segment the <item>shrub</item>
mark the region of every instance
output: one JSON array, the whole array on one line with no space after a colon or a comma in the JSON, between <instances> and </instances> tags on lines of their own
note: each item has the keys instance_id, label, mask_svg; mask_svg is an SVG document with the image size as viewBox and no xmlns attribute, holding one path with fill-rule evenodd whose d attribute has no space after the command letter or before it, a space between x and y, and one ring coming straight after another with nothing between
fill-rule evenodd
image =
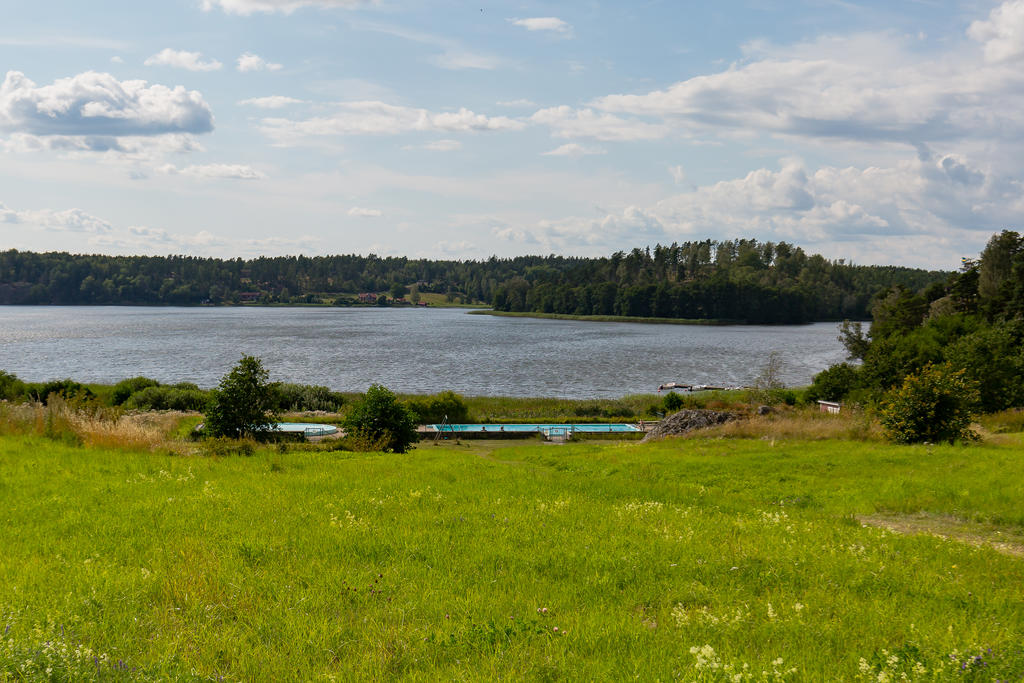
<instances>
[{"instance_id":1,"label":"shrub","mask_svg":"<svg viewBox=\"0 0 1024 683\"><path fill-rule=\"evenodd\" d=\"M111 404L115 406L124 404L129 398L133 394L149 387L158 387L161 383L150 378L140 376L123 380L117 383L113 388L111 395Z\"/></svg>"},{"instance_id":2,"label":"shrub","mask_svg":"<svg viewBox=\"0 0 1024 683\"><path fill-rule=\"evenodd\" d=\"M188 411L203 411L209 399L208 393L199 389L188 389L169 386L150 386L132 394L123 404L125 408L136 410L165 410Z\"/></svg>"},{"instance_id":3,"label":"shrub","mask_svg":"<svg viewBox=\"0 0 1024 683\"><path fill-rule=\"evenodd\" d=\"M841 363L830 367L814 376L808 395L811 400L839 401L846 397L850 392L858 387L859 383L858 369L847 363Z\"/></svg>"},{"instance_id":4,"label":"shrub","mask_svg":"<svg viewBox=\"0 0 1024 683\"><path fill-rule=\"evenodd\" d=\"M285 383L275 385L275 408L279 411L318 411L337 412L345 402L342 394L331 391L328 387L322 386Z\"/></svg>"},{"instance_id":5,"label":"shrub","mask_svg":"<svg viewBox=\"0 0 1024 683\"><path fill-rule=\"evenodd\" d=\"M354 402L344 422L345 429L354 447L365 450L401 453L406 452L418 439L414 415L408 408L400 403L391 391L380 385L372 385L365 394Z\"/></svg>"},{"instance_id":6,"label":"shrub","mask_svg":"<svg viewBox=\"0 0 1024 683\"><path fill-rule=\"evenodd\" d=\"M211 436L236 438L270 431L278 419L273 410L273 392L268 380L269 375L258 358L244 355L228 374L223 377L217 388L212 389L206 415L205 431Z\"/></svg>"},{"instance_id":7,"label":"shrub","mask_svg":"<svg viewBox=\"0 0 1024 683\"><path fill-rule=\"evenodd\" d=\"M88 387L70 379L64 379L41 383L28 384L28 394L32 399L41 403L47 404L51 395L56 395L62 400L66 401L81 402L93 399L95 395Z\"/></svg>"},{"instance_id":8,"label":"shrub","mask_svg":"<svg viewBox=\"0 0 1024 683\"><path fill-rule=\"evenodd\" d=\"M465 423L470 421L468 406L462 396L452 391L445 391L436 395L408 401L407 406L414 412L416 417L421 423L432 424L438 424L446 419L450 423Z\"/></svg>"},{"instance_id":9,"label":"shrub","mask_svg":"<svg viewBox=\"0 0 1024 683\"><path fill-rule=\"evenodd\" d=\"M666 413L676 412L684 406L685 402L683 398L674 392L670 392L663 398L663 406Z\"/></svg>"},{"instance_id":10,"label":"shrub","mask_svg":"<svg viewBox=\"0 0 1024 683\"><path fill-rule=\"evenodd\" d=\"M898 443L935 442L952 442L958 439L972 439L977 437L970 429L971 415L979 400L978 386L968 379L963 369L956 370L949 363L941 365L927 365L918 373L907 376L900 387L889 392L882 404L881 421L888 437Z\"/></svg>"},{"instance_id":11,"label":"shrub","mask_svg":"<svg viewBox=\"0 0 1024 683\"><path fill-rule=\"evenodd\" d=\"M16 400L24 397L26 390L26 385L13 374L0 370L0 400Z\"/></svg>"}]
</instances>

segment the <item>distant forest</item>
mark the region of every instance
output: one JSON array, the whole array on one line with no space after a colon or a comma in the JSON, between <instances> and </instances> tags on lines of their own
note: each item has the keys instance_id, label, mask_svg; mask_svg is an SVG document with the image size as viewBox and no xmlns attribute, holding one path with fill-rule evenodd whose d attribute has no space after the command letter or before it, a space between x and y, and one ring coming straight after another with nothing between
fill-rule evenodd
<instances>
[{"instance_id":1,"label":"distant forest","mask_svg":"<svg viewBox=\"0 0 1024 683\"><path fill-rule=\"evenodd\" d=\"M872 300L880 291L899 285L915 292L948 277L949 273L892 266L860 266L808 254L791 244L745 240L701 241L620 252L601 258L538 256L451 261L353 255L266 257L247 260L173 256L116 256L0 251L0 304L109 305L215 305L245 303L322 303L338 305L359 304L359 293L401 292L410 286L418 293L436 293L449 302L488 304L502 311L719 320L758 323L798 323L818 320L869 319Z\"/></svg>"}]
</instances>

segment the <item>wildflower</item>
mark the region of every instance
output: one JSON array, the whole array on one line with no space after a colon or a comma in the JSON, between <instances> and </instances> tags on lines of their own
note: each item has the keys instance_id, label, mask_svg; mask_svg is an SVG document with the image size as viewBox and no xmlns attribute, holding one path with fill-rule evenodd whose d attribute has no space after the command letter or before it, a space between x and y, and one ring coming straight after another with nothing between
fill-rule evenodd
<instances>
[{"instance_id":1,"label":"wildflower","mask_svg":"<svg viewBox=\"0 0 1024 683\"><path fill-rule=\"evenodd\" d=\"M793 605L794 612L795 611L799 613L803 610L805 606L801 603L798 602Z\"/></svg>"}]
</instances>

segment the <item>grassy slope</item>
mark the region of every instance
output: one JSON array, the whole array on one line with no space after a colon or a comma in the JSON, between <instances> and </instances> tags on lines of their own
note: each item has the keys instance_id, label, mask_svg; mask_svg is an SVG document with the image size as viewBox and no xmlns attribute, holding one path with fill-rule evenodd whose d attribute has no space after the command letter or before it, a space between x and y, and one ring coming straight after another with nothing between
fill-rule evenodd
<instances>
[{"instance_id":1,"label":"grassy slope","mask_svg":"<svg viewBox=\"0 0 1024 683\"><path fill-rule=\"evenodd\" d=\"M929 536L903 536L860 525L853 515L919 510L983 520L1017 531L1024 529L1024 447L897 447L871 443L695 439L650 445L621 444L424 446L407 455L258 452L253 458L212 459L66 447L33 437L0 438L0 631L0 681L27 660L81 677L218 677L273 680L352 679L653 679L720 680L724 666L750 665L755 680L797 667L790 680L850 680L858 675L859 660L904 648L941 679L955 678L949 654L982 654L987 669L968 667L983 680L1024 677L1024 559ZM719 660L719 669L696 669L701 657ZM706 644L715 654L691 654L690 648Z\"/></svg>"}]
</instances>

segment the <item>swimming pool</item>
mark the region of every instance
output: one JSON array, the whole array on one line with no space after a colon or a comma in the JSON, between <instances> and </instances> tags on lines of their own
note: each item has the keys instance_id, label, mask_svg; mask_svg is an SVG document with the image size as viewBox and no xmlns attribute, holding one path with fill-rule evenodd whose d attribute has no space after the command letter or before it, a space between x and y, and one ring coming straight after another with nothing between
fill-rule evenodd
<instances>
[{"instance_id":1,"label":"swimming pool","mask_svg":"<svg viewBox=\"0 0 1024 683\"><path fill-rule=\"evenodd\" d=\"M323 436L338 433L338 428L332 425L311 423L283 422L275 424L274 431L290 433L301 433L308 437L311 436Z\"/></svg>"},{"instance_id":2,"label":"swimming pool","mask_svg":"<svg viewBox=\"0 0 1024 683\"><path fill-rule=\"evenodd\" d=\"M435 431L447 433L496 433L505 432L520 433L571 434L577 432L584 433L633 433L642 431L637 425L621 423L555 424L538 424L434 424L430 425Z\"/></svg>"}]
</instances>

